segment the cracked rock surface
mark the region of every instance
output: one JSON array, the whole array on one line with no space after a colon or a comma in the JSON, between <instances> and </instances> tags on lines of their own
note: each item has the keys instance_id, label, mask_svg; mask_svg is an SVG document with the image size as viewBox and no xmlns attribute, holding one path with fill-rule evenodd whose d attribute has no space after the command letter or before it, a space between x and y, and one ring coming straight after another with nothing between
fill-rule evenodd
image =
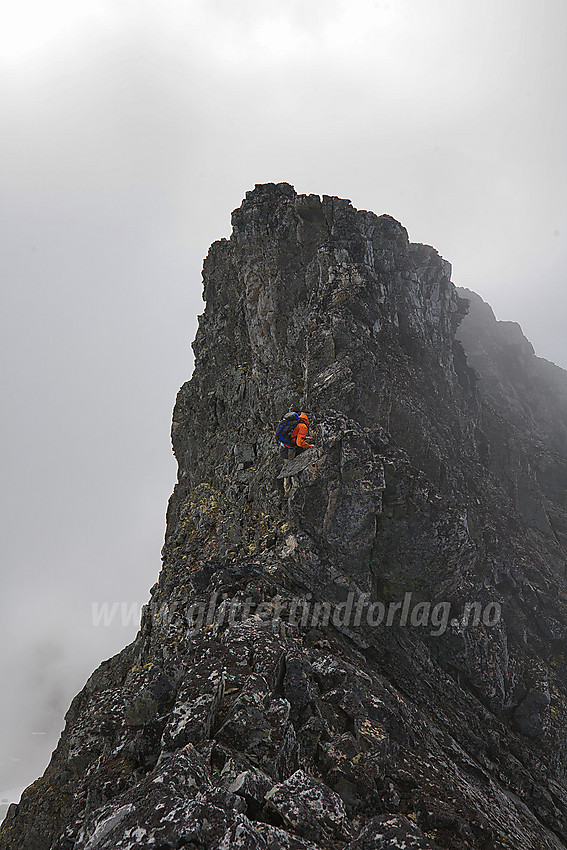
<instances>
[{"instance_id":1,"label":"cracked rock surface","mask_svg":"<svg viewBox=\"0 0 567 850\"><path fill-rule=\"evenodd\" d=\"M297 194L289 184L257 185L233 214L233 235L212 245L203 269L205 307L194 344L195 372L178 393L171 435L180 473L168 507L163 563L134 642L95 671L69 708L64 731L45 774L26 790L0 827L0 850L134 850L138 848L212 850L365 850L394 847L421 850L556 850L567 847L567 582L567 373L536 356L517 324L498 321L476 294L453 286L450 265L431 247L410 243L405 228L389 216L356 210L344 199ZM291 408L311 413L315 447L283 465L272 434L277 421ZM293 480L288 498L283 493L283 476Z\"/></svg>"}]
</instances>

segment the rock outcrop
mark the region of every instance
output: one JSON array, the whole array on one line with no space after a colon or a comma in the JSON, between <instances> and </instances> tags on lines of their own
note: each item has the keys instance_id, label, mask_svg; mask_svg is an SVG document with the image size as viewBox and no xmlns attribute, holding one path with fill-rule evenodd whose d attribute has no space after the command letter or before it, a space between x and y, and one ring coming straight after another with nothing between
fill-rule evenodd
<instances>
[{"instance_id":1,"label":"rock outcrop","mask_svg":"<svg viewBox=\"0 0 567 850\"><path fill-rule=\"evenodd\" d=\"M288 184L258 185L233 214L233 235L212 245L203 272L206 306L194 344L195 372L178 394L171 433L180 474L168 510L162 569L133 644L99 667L69 707L64 733L45 773L10 809L0 832L0 850L131 850L135 848L312 848L419 848L547 850L567 847L566 725L567 699L567 372L537 358L516 324L498 322L479 296L454 288L449 264L430 247L411 244L404 228L390 217L356 210L344 199L298 195ZM316 446L283 468L272 436L275 423L289 409L307 410L315 423ZM284 498L281 472L293 478L290 494Z\"/></svg>"}]
</instances>

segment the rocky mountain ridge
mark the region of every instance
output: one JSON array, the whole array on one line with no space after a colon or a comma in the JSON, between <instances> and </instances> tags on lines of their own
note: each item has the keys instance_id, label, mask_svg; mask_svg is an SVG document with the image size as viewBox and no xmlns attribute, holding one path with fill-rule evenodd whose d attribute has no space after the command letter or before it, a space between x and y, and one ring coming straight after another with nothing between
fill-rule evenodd
<instances>
[{"instance_id":1,"label":"rocky mountain ridge","mask_svg":"<svg viewBox=\"0 0 567 850\"><path fill-rule=\"evenodd\" d=\"M178 392L171 435L180 474L168 507L163 566L134 643L96 670L69 709L63 734L47 771L10 810L0 832L0 850L105 850L109 848L392 848L567 848L566 725L567 707L567 373L537 357L516 324L498 322L479 296L453 286L450 265L431 247L410 243L405 229L392 218L354 209L348 200L299 194L288 184L258 185L233 214L233 235L212 245L203 267L205 310L195 339L195 374ZM273 427L290 407L309 411L316 426L315 446L282 470L293 478L291 494L285 499Z\"/></svg>"}]
</instances>

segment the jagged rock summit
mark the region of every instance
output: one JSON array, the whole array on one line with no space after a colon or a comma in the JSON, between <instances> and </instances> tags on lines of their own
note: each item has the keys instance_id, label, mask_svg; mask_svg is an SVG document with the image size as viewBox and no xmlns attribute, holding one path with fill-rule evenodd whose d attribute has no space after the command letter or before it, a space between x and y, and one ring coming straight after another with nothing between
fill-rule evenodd
<instances>
[{"instance_id":1,"label":"jagged rock summit","mask_svg":"<svg viewBox=\"0 0 567 850\"><path fill-rule=\"evenodd\" d=\"M298 195L289 184L256 185L233 215L233 235L212 245L203 270L205 306L194 345L196 371L178 393L171 434L180 474L168 510L163 566L134 643L99 667L70 706L60 742L45 773L11 809L0 831L0 850L132 850L136 848L369 850L375 848L558 850L567 847L566 728L567 698L567 373L538 358L516 324L498 322L478 295L454 287L449 264L432 248L410 243L405 229L389 216L355 210L346 199ZM284 497L273 428L290 407L309 411L316 426L315 447L293 462L291 495Z\"/></svg>"}]
</instances>

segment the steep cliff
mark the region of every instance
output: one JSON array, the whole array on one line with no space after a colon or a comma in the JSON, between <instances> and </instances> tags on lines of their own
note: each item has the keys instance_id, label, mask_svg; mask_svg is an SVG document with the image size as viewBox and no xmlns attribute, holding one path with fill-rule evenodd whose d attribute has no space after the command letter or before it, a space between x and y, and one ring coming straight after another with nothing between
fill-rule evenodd
<instances>
[{"instance_id":1,"label":"steep cliff","mask_svg":"<svg viewBox=\"0 0 567 850\"><path fill-rule=\"evenodd\" d=\"M567 373L537 358L516 324L498 322L479 296L453 287L450 266L431 247L411 244L403 227L390 217L356 210L344 199L298 195L288 184L258 185L233 214L233 235L212 245L203 270L205 308L195 340L195 374L178 392L171 435L180 473L168 510L162 569L134 643L99 668L71 704L59 745L46 772L10 810L0 833L0 850L105 850L112 848L391 848L567 848L566 723L567 705ZM273 426L288 409L307 410L315 426L316 446L284 467L293 487L285 498Z\"/></svg>"}]
</instances>

